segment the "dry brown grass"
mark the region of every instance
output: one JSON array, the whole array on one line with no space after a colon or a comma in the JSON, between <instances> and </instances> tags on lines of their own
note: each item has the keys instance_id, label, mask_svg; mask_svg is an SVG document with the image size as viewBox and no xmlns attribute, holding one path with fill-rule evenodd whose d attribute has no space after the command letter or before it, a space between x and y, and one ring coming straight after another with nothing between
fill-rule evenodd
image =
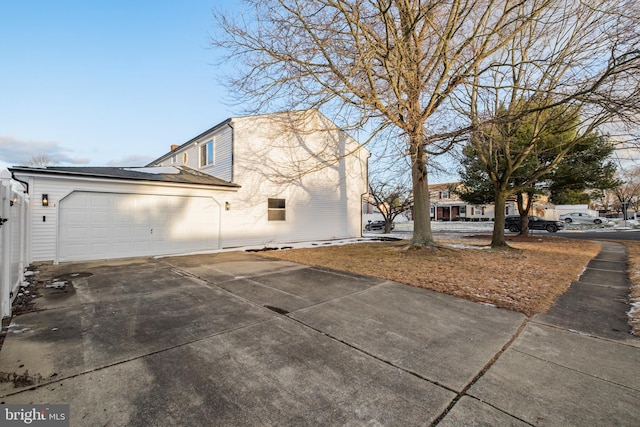
<instances>
[{"instance_id":1,"label":"dry brown grass","mask_svg":"<svg viewBox=\"0 0 640 427\"><path fill-rule=\"evenodd\" d=\"M629 323L635 336L640 336L640 242L628 241L623 242L627 248L627 252L629 268L628 272L631 282L630 300L632 304Z\"/></svg>"},{"instance_id":2,"label":"dry brown grass","mask_svg":"<svg viewBox=\"0 0 640 427\"><path fill-rule=\"evenodd\" d=\"M565 292L571 283L577 279L587 264L599 251L601 246L597 243L552 237L512 238L509 244L515 249L507 250L493 250L485 247L490 242L485 238L439 241L439 249L407 249L407 242L376 242L268 252L262 255L305 264L324 267L378 277L501 307L531 315L548 311L558 296Z\"/></svg>"}]
</instances>

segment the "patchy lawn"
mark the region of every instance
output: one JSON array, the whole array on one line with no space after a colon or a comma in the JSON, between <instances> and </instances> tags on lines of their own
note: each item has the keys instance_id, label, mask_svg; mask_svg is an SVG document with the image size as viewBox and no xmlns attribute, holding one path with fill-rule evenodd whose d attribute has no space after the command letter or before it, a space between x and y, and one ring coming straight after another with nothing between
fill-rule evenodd
<instances>
[{"instance_id":1,"label":"patchy lawn","mask_svg":"<svg viewBox=\"0 0 640 427\"><path fill-rule=\"evenodd\" d=\"M631 282L631 286L630 301L632 305L629 315L629 322L633 332L635 335L640 337L640 242L626 241L621 241L627 248L627 252L629 267L628 271Z\"/></svg>"},{"instance_id":2,"label":"patchy lawn","mask_svg":"<svg viewBox=\"0 0 640 427\"><path fill-rule=\"evenodd\" d=\"M509 244L516 250L492 250L487 247L490 239L481 237L438 239L439 249L406 249L407 242L377 242L266 252L262 255L309 265L320 266L383 278L517 311L529 316L547 311L559 295L565 292L573 281L577 280L587 264L600 251L600 244L555 237L537 236L525 238L509 237Z\"/></svg>"}]
</instances>

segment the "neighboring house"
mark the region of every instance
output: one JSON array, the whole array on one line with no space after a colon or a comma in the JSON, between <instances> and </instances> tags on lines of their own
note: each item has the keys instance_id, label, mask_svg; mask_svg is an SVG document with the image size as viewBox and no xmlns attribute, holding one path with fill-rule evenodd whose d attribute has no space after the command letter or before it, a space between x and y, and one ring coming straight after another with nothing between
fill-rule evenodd
<instances>
[{"instance_id":1,"label":"neighboring house","mask_svg":"<svg viewBox=\"0 0 640 427\"><path fill-rule=\"evenodd\" d=\"M429 186L431 208L431 219L442 221L461 220L465 221L492 220L495 218L495 210L493 204L474 205L468 204L460 199L454 190L460 186L460 183L454 182L455 183L437 184ZM597 212L593 211L589 211L587 205L565 206L556 206L548 201L548 196L541 194L535 194L533 202L529 214L538 216L547 219L558 219L560 214L574 211L579 212L587 212L593 215L597 216ZM519 215L516 199L516 195L512 195L507 199L505 210L505 215Z\"/></svg>"},{"instance_id":2,"label":"neighboring house","mask_svg":"<svg viewBox=\"0 0 640 427\"><path fill-rule=\"evenodd\" d=\"M432 220L441 221L463 220L470 221L493 220L495 216L494 204L471 205L461 200L454 190L462 184L455 182L453 183L435 184L429 185L430 203L430 214ZM505 215L513 215L517 214L517 207L515 201L510 199L507 202L505 209Z\"/></svg>"},{"instance_id":3,"label":"neighboring house","mask_svg":"<svg viewBox=\"0 0 640 427\"><path fill-rule=\"evenodd\" d=\"M484 221L493 220L495 216L494 208L494 204L472 205L468 204L460 199L458 195L454 190L462 184L455 182L453 183L429 184L430 214L431 221ZM363 205L363 214L364 222L371 220L381 220L385 218L371 200L365 198ZM517 208L514 197L507 201L505 211L506 215L512 215L517 214ZM399 222L410 221L413 213L409 211L399 218Z\"/></svg>"},{"instance_id":4,"label":"neighboring house","mask_svg":"<svg viewBox=\"0 0 640 427\"><path fill-rule=\"evenodd\" d=\"M29 261L74 261L188 253L240 246L355 237L361 235L362 195L367 192L367 173L368 151L316 110L228 119L167 153L145 167L136 168L90 167L11 167L13 178L24 183L30 199L27 228Z\"/></svg>"}]
</instances>

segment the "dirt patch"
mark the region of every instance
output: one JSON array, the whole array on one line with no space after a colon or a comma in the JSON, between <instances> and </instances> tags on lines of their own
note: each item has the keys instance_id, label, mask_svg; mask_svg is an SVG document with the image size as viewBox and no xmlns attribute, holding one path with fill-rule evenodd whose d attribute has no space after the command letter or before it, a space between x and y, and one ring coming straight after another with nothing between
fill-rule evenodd
<instances>
[{"instance_id":1,"label":"dirt patch","mask_svg":"<svg viewBox=\"0 0 640 427\"><path fill-rule=\"evenodd\" d=\"M26 313L36 311L36 300L42 296L42 284L32 275L28 280L29 285L25 287L21 287L17 295L12 304L12 316L17 316Z\"/></svg>"},{"instance_id":2,"label":"dirt patch","mask_svg":"<svg viewBox=\"0 0 640 427\"><path fill-rule=\"evenodd\" d=\"M38 311L38 299L43 298L51 300L59 300L71 297L76 293L73 283L74 279L91 276L93 273L81 272L64 272L50 279L52 266L46 263L31 265L25 277L26 283L18 289L18 293L12 303L12 317L3 319L2 329L0 333L0 351L4 342L9 324L14 317L27 313ZM18 380L22 374L15 374ZM40 277L46 278L48 279L40 279Z\"/></svg>"},{"instance_id":3,"label":"dirt patch","mask_svg":"<svg viewBox=\"0 0 640 427\"><path fill-rule=\"evenodd\" d=\"M599 253L600 245L594 242L578 241L559 237L537 236L526 237L510 236L508 240L513 249L495 250L489 248L490 237L478 235L467 237L452 237L438 240L438 248L413 249L407 250L408 241L367 243L266 252L260 255L311 265L320 266L383 278L448 294L524 313L529 316L547 311L559 295L565 292L573 281L577 280L588 262Z\"/></svg>"},{"instance_id":4,"label":"dirt patch","mask_svg":"<svg viewBox=\"0 0 640 427\"><path fill-rule=\"evenodd\" d=\"M21 374L17 373L10 373L0 372L0 383L7 382L13 382L14 388L18 388L32 386L37 384L43 381L43 377L39 374L34 375L30 375L28 371L25 370L25 372Z\"/></svg>"}]
</instances>

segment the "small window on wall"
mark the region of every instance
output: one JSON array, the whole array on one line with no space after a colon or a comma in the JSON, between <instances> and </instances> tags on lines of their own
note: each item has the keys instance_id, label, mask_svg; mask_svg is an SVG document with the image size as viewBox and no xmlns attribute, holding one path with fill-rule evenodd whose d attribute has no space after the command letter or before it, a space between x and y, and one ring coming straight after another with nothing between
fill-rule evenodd
<instances>
[{"instance_id":1,"label":"small window on wall","mask_svg":"<svg viewBox=\"0 0 640 427\"><path fill-rule=\"evenodd\" d=\"M210 141L200 146L200 167L211 165L215 163L215 159L214 142Z\"/></svg>"},{"instance_id":2,"label":"small window on wall","mask_svg":"<svg viewBox=\"0 0 640 427\"><path fill-rule=\"evenodd\" d=\"M282 221L286 220L286 208L285 199L268 198L268 221Z\"/></svg>"}]
</instances>

